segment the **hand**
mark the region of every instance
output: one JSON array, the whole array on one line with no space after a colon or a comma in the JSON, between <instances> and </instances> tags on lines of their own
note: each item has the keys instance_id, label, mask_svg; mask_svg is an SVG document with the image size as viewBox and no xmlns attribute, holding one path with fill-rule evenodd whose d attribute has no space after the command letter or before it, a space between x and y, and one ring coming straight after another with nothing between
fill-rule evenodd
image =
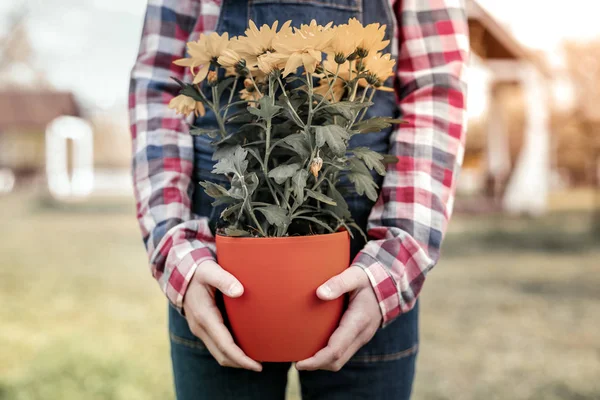
<instances>
[{"instance_id":1,"label":"hand","mask_svg":"<svg viewBox=\"0 0 600 400\"><path fill-rule=\"evenodd\" d=\"M215 302L215 295L216 289L220 290L223 294L233 298L241 296L244 290L242 285L233 275L226 271L214 261L204 261L198 266L185 294L183 306L190 330L204 343L209 351L221 366L247 369L259 372L262 368L261 364L248 357L235 343L229 331L224 324L222 316Z\"/></svg>"},{"instance_id":2,"label":"hand","mask_svg":"<svg viewBox=\"0 0 600 400\"><path fill-rule=\"evenodd\" d=\"M333 371L339 371L358 350L373 337L381 324L382 318L377 299L366 274L360 267L353 266L326 282L317 289L317 296L323 300L333 300L346 293L350 293L350 299L349 306L342 318L339 326L330 338L326 347L317 352L314 356L296 363L296 369L301 370L314 370L321 369Z\"/></svg>"}]
</instances>

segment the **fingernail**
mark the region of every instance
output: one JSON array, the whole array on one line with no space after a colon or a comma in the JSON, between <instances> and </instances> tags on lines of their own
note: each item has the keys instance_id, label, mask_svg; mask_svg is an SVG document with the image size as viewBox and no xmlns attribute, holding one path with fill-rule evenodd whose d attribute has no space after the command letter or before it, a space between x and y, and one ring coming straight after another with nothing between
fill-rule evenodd
<instances>
[{"instance_id":1,"label":"fingernail","mask_svg":"<svg viewBox=\"0 0 600 400\"><path fill-rule=\"evenodd\" d=\"M332 293L331 289L327 285L323 285L318 288L318 293L316 293L320 296L318 297L327 298L331 297Z\"/></svg>"},{"instance_id":2,"label":"fingernail","mask_svg":"<svg viewBox=\"0 0 600 400\"><path fill-rule=\"evenodd\" d=\"M240 296L243 290L241 284L237 283L232 284L229 290L229 294L232 296Z\"/></svg>"}]
</instances>

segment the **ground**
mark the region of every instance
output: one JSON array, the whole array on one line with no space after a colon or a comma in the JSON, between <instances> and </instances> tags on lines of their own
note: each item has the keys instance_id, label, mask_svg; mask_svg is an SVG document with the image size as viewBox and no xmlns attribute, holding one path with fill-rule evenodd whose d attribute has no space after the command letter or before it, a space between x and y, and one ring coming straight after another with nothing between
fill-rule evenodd
<instances>
[{"instance_id":1,"label":"ground","mask_svg":"<svg viewBox=\"0 0 600 400\"><path fill-rule=\"evenodd\" d=\"M421 298L421 343L414 400L498 400L502 399L577 400L600 400L600 247L590 232L592 215L560 213L542 219L516 220L504 218L455 218L444 249L443 260L430 275ZM89 400L164 400L173 398L166 326L166 304L147 268L132 205L115 200L62 206L29 194L18 194L0 198L0 301L4 306L0 308L0 400L84 399ZM288 399L298 399L297 380L292 372Z\"/></svg>"}]
</instances>

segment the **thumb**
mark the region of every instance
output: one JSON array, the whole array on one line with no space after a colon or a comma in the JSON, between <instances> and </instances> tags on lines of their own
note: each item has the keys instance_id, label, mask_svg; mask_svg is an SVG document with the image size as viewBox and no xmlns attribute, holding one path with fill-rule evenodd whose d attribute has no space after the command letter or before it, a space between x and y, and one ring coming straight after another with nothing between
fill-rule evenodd
<instances>
[{"instance_id":1,"label":"thumb","mask_svg":"<svg viewBox=\"0 0 600 400\"><path fill-rule=\"evenodd\" d=\"M353 266L341 272L342 273L331 278L323 284L317 289L317 296L323 300L332 300L337 298L344 294L357 289L363 285L363 283L367 277L364 271L359 267Z\"/></svg>"},{"instance_id":2,"label":"thumb","mask_svg":"<svg viewBox=\"0 0 600 400\"><path fill-rule=\"evenodd\" d=\"M202 262L197 268L196 274L201 283L214 287L229 297L235 298L241 296L244 291L242 284L230 273L223 269L220 265L210 259L209 261Z\"/></svg>"}]
</instances>

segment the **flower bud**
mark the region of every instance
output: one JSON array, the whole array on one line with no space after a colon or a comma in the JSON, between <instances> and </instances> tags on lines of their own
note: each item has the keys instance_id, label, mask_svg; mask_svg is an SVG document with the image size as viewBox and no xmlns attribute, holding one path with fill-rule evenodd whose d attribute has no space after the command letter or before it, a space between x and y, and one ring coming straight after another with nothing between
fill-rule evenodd
<instances>
[{"instance_id":1,"label":"flower bud","mask_svg":"<svg viewBox=\"0 0 600 400\"><path fill-rule=\"evenodd\" d=\"M315 73L320 74L324 73L324 69L321 63L322 62L317 62L316 66L315 67Z\"/></svg>"},{"instance_id":2,"label":"flower bud","mask_svg":"<svg viewBox=\"0 0 600 400\"><path fill-rule=\"evenodd\" d=\"M359 72L361 72L365 70L365 65L362 59L361 59L356 62L356 70Z\"/></svg>"},{"instance_id":3,"label":"flower bud","mask_svg":"<svg viewBox=\"0 0 600 400\"><path fill-rule=\"evenodd\" d=\"M318 156L314 158L313 159L310 165L310 171L316 179L318 176L318 174L322 167L323 163L323 161L321 157Z\"/></svg>"},{"instance_id":4,"label":"flower bud","mask_svg":"<svg viewBox=\"0 0 600 400\"><path fill-rule=\"evenodd\" d=\"M234 69L235 67L235 72L239 75L245 76L248 70L247 71L246 64L246 60L242 59L240 61L235 64Z\"/></svg>"},{"instance_id":5,"label":"flower bud","mask_svg":"<svg viewBox=\"0 0 600 400\"><path fill-rule=\"evenodd\" d=\"M210 71L209 73L208 71L207 79L208 83L212 86L215 86L218 82L218 77L216 71Z\"/></svg>"},{"instance_id":6,"label":"flower bud","mask_svg":"<svg viewBox=\"0 0 600 400\"><path fill-rule=\"evenodd\" d=\"M368 56L369 52L367 49L362 48L358 48L356 51L356 54L358 58L364 58Z\"/></svg>"},{"instance_id":7,"label":"flower bud","mask_svg":"<svg viewBox=\"0 0 600 400\"><path fill-rule=\"evenodd\" d=\"M342 53L336 53L335 56L334 61L338 64L342 64L346 62L346 58L344 54Z\"/></svg>"},{"instance_id":8,"label":"flower bud","mask_svg":"<svg viewBox=\"0 0 600 400\"><path fill-rule=\"evenodd\" d=\"M251 79L247 78L246 78L243 83L244 83L244 87L247 89L253 88L253 84Z\"/></svg>"},{"instance_id":9,"label":"flower bud","mask_svg":"<svg viewBox=\"0 0 600 400\"><path fill-rule=\"evenodd\" d=\"M366 80L368 84L375 86L380 86L381 84L381 82L377 75L372 73L368 73L366 77Z\"/></svg>"}]
</instances>

